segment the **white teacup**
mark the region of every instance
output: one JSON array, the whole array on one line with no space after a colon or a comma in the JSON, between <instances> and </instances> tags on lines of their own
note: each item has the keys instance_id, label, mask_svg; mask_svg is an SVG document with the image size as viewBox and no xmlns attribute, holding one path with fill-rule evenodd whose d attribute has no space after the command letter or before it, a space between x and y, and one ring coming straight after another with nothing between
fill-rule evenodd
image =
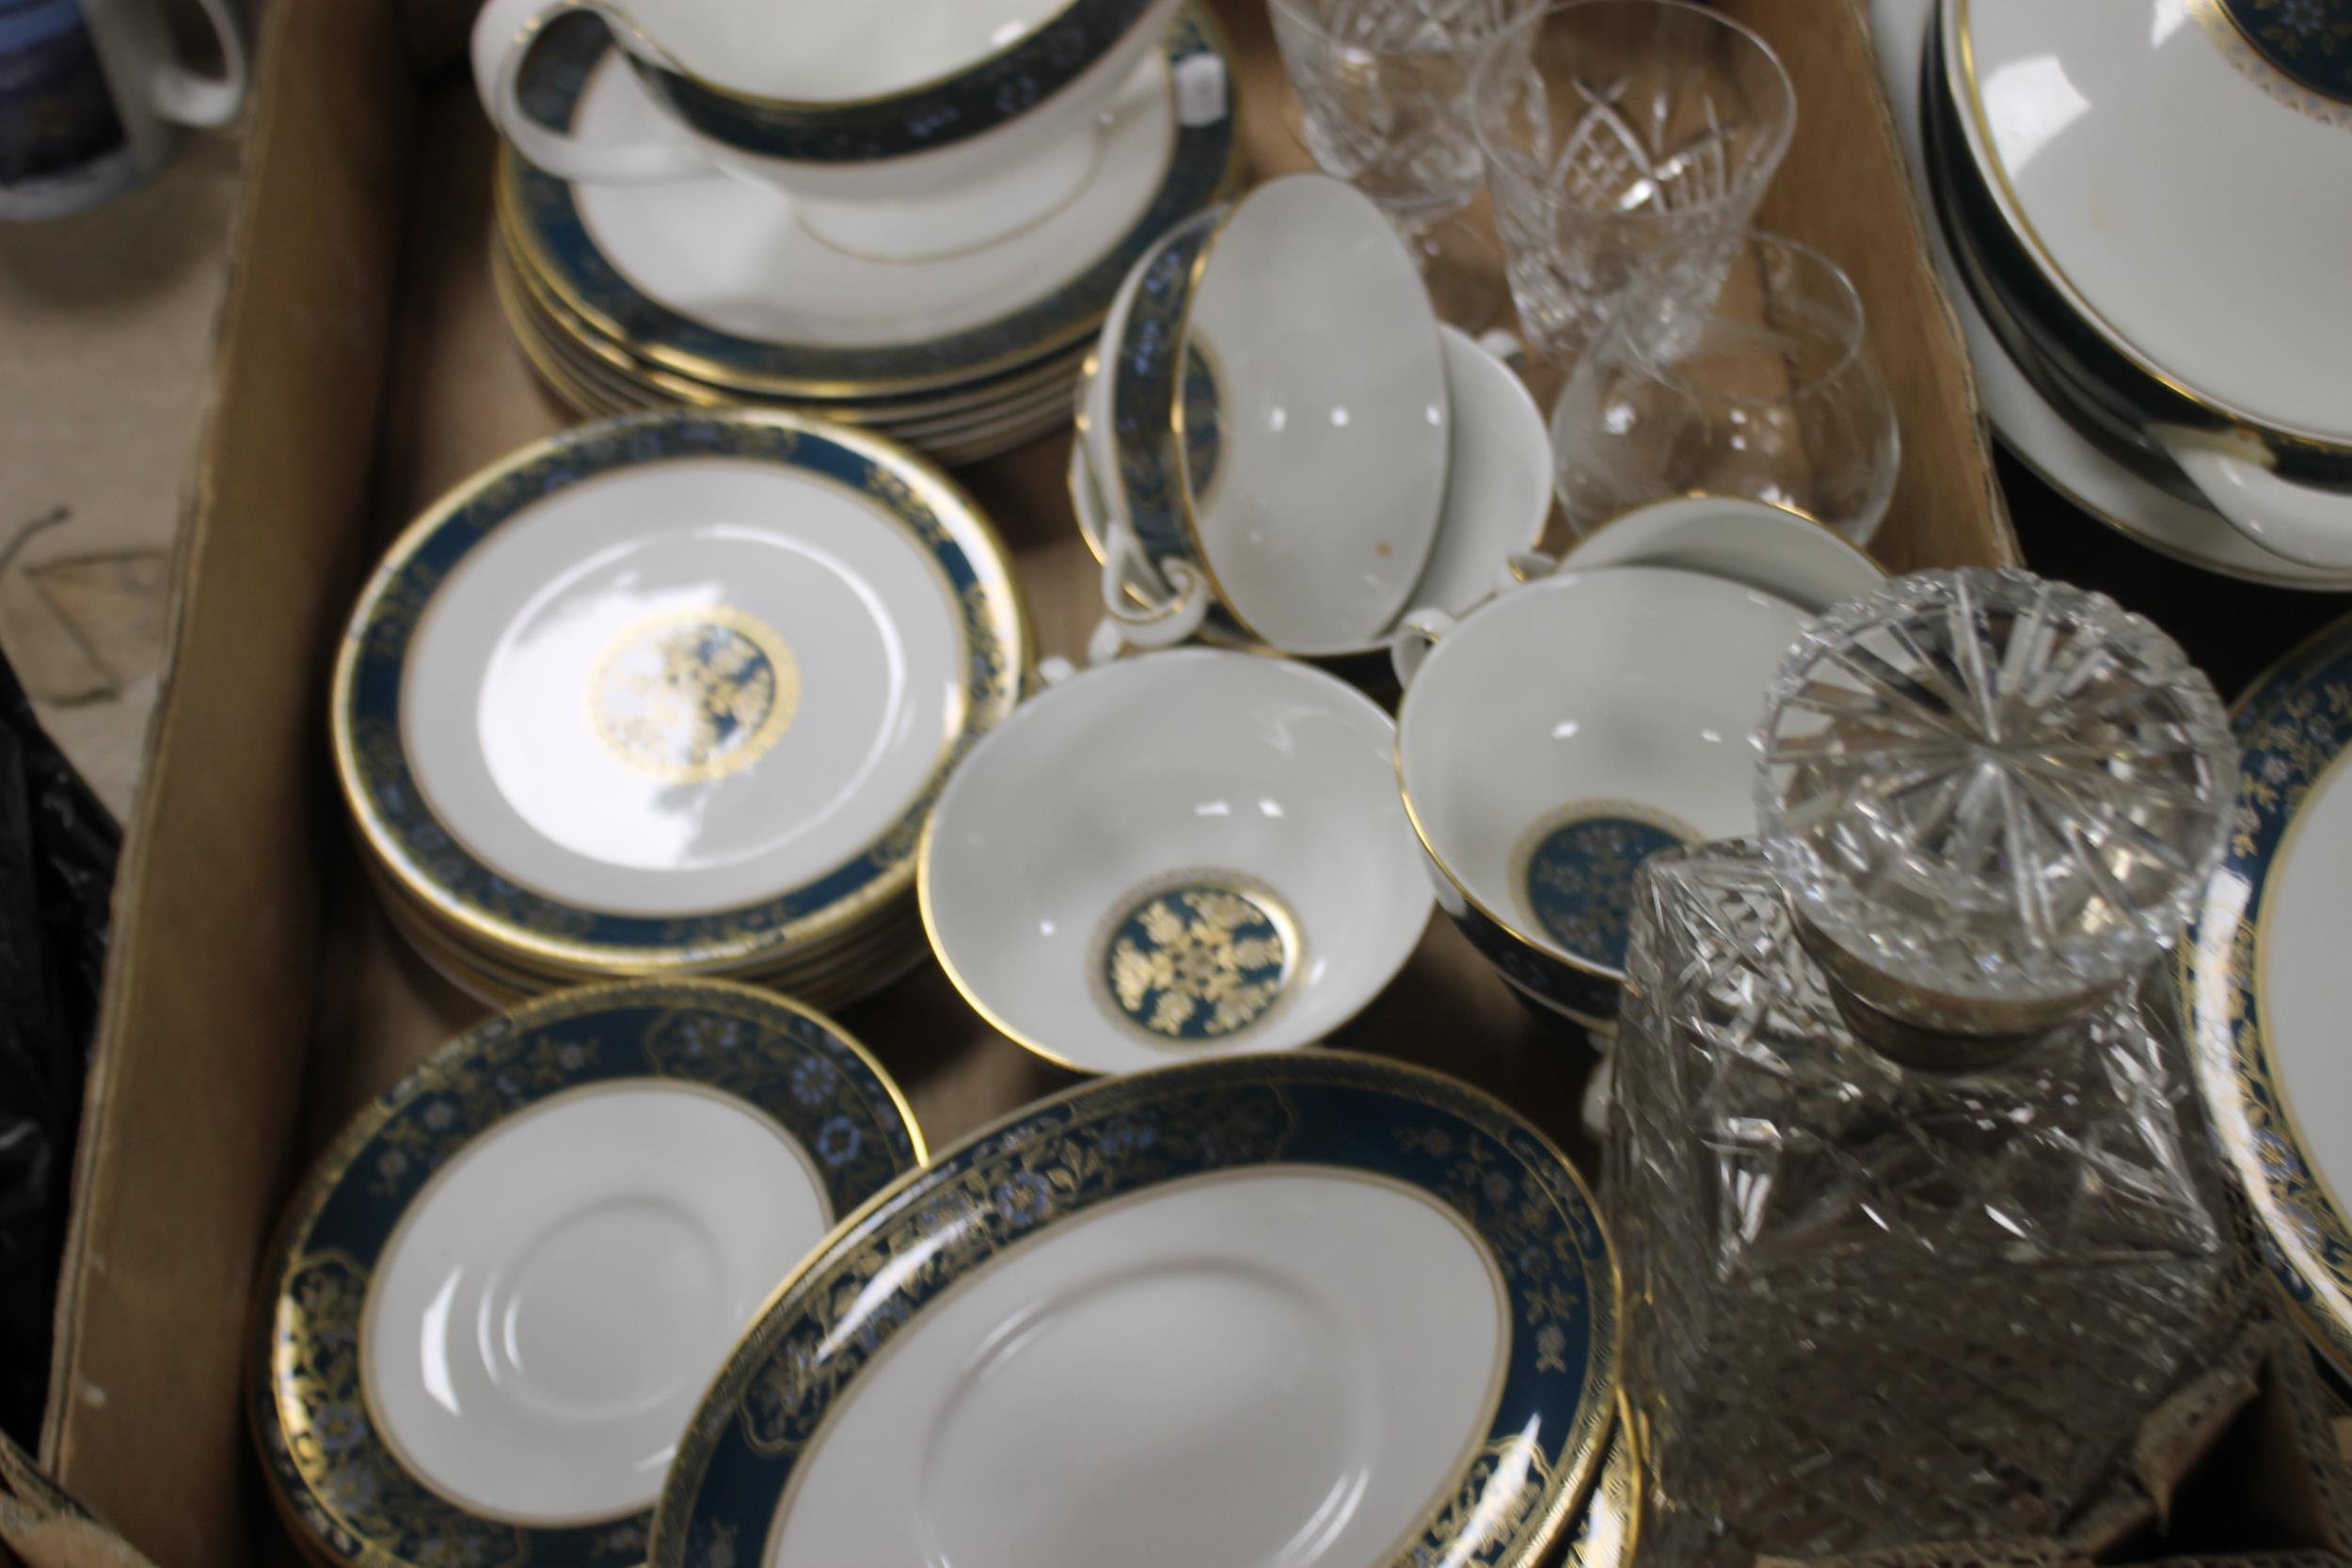
<instances>
[{"instance_id":1,"label":"white teacup","mask_svg":"<svg viewBox=\"0 0 2352 1568\"><path fill-rule=\"evenodd\" d=\"M1804 622L1795 606L1720 578L1656 566L1557 574L1502 594L1461 621L1428 610L1408 615L1395 652L1406 690L1399 711L1398 780L1444 909L1505 979L1538 1003L1595 1030L1613 1031L1634 871L1644 858L1670 847L1753 832L1754 733L1764 713L1764 690Z\"/></svg>"},{"instance_id":2,"label":"white teacup","mask_svg":"<svg viewBox=\"0 0 2352 1568\"><path fill-rule=\"evenodd\" d=\"M854 254L895 260L940 256L1009 234L1056 210L1079 189L1095 165L1095 125L1104 105L1157 42L1181 0L901 0L890 6L834 0L488 0L476 22L472 49L476 81L492 121L525 158L558 177L585 183L659 182L720 170L792 194L801 218L818 238ZM668 119L671 133L639 143L582 142L532 118L517 96L520 64L544 26L575 10L601 17L639 82ZM1179 83L1180 113L1223 115L1226 87L1214 56L1201 57L1217 80Z\"/></svg>"},{"instance_id":3,"label":"white teacup","mask_svg":"<svg viewBox=\"0 0 2352 1568\"><path fill-rule=\"evenodd\" d=\"M1667 567L1716 576L1783 599L1814 615L1843 601L1873 594L1888 580L1886 571L1861 548L1815 520L1773 505L1743 498L1689 497L1658 501L1620 515L1587 533L1557 561L1534 552L1514 556L1499 587L1560 571L1585 571L1629 564Z\"/></svg>"},{"instance_id":4,"label":"white teacup","mask_svg":"<svg viewBox=\"0 0 2352 1568\"><path fill-rule=\"evenodd\" d=\"M1149 654L1056 679L974 748L941 796L922 840L916 877L925 928L949 979L997 1029L1040 1054L1083 1072L1124 1071L1208 1055L1299 1048L1343 1026L1390 982L1415 948L1429 917L1430 890L1393 782L1394 726L1379 705L1339 679L1301 663L1225 651L1184 649Z\"/></svg>"}]
</instances>

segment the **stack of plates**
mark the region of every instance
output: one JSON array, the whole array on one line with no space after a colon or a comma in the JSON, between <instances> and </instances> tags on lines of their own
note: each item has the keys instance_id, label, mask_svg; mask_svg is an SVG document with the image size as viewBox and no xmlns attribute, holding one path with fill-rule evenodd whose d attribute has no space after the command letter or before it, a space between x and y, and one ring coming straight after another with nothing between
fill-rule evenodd
<instances>
[{"instance_id":1,"label":"stack of plates","mask_svg":"<svg viewBox=\"0 0 2352 1568\"><path fill-rule=\"evenodd\" d=\"M2266 583L2339 591L2352 587L2352 407L2336 369L2352 346L2336 278L2352 229L2343 205L2308 198L2352 174L2352 74L2321 26L2277 21L2252 0L2131 0L2107 7L2053 8L2023 0L1947 0L1931 26L1912 0L1880 0L1879 12L1927 46L1915 103L1926 185L1942 216L1946 254L1973 305L1966 317L1996 425L2027 460L2124 532L2198 565ZM2263 257L2258 284L2245 263Z\"/></svg>"},{"instance_id":2,"label":"stack of plates","mask_svg":"<svg viewBox=\"0 0 2352 1568\"><path fill-rule=\"evenodd\" d=\"M498 1005L564 984L615 975L707 974L752 981L834 1008L912 969L928 952L914 896L914 850L932 804L956 761L1011 710L1028 653L1025 622L1006 549L971 499L928 462L871 435L773 412L675 410L589 425L516 453L440 499L393 545L356 608L336 673L332 724L340 776L388 915L419 951L459 985Z\"/></svg>"},{"instance_id":3,"label":"stack of plates","mask_svg":"<svg viewBox=\"0 0 2352 1568\"><path fill-rule=\"evenodd\" d=\"M1028 441L1068 421L1075 372L1128 269L1161 234L1216 199L1235 175L1235 138L1225 85L1226 43L1203 8L1182 12L1160 50L1113 100L1101 130L1095 172L1070 201L1033 226L1001 240L931 260L887 261L848 254L814 238L781 194L721 175L635 186L574 184L535 168L508 148L499 175L497 278L501 305L528 357L559 397L591 416L671 404L742 404L812 414L887 434L949 462L972 461ZM628 139L663 121L595 21L578 16L554 26L525 63L520 98L532 115L593 140Z\"/></svg>"}]
</instances>

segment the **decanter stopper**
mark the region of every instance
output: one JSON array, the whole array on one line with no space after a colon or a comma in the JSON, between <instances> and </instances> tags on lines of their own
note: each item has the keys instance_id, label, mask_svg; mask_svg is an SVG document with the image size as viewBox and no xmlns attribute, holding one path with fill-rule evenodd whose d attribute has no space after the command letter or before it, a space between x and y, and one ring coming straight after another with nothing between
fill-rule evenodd
<instances>
[{"instance_id":1,"label":"decanter stopper","mask_svg":"<svg viewBox=\"0 0 2352 1568\"><path fill-rule=\"evenodd\" d=\"M1848 1023L1883 1053L1915 1067L1968 1071L2005 1058L2042 1031L2090 1007L2169 946L2218 862L2233 798L2235 751L2214 688L2164 632L2104 596L2009 569L1918 573L1825 613L1789 652L1769 691L1756 800L1763 849L1794 911L1806 949L1833 982Z\"/></svg>"}]
</instances>

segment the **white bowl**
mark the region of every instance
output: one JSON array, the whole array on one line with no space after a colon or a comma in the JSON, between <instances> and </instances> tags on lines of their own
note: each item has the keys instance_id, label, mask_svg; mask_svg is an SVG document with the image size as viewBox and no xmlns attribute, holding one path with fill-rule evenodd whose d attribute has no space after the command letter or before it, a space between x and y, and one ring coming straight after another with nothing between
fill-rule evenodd
<instances>
[{"instance_id":1,"label":"white bowl","mask_svg":"<svg viewBox=\"0 0 2352 1568\"><path fill-rule=\"evenodd\" d=\"M1887 572L1862 549L1815 521L1770 504L1742 498L1677 498L1639 508L1597 527L1561 557L1559 570L1574 571L1629 565L1670 567L1717 577L1773 595L1815 615L1842 601L1873 593L1887 581Z\"/></svg>"},{"instance_id":2,"label":"white bowl","mask_svg":"<svg viewBox=\"0 0 2352 1568\"><path fill-rule=\"evenodd\" d=\"M921 846L917 879L925 928L947 975L979 1012L1015 1042L1076 1071L1120 1072L1208 1055L1298 1048L1342 1027L1387 985L1413 950L1427 922L1431 893L1393 784L1394 725L1376 705L1340 680L1300 663L1225 651L1187 649L1137 657L1067 677L1026 703L971 752L941 797Z\"/></svg>"},{"instance_id":3,"label":"white bowl","mask_svg":"<svg viewBox=\"0 0 2352 1568\"><path fill-rule=\"evenodd\" d=\"M1558 574L1502 594L1454 626L1434 625L1433 644L1411 676L1399 714L1398 772L1407 810L1438 875L1439 903L1510 981L1538 1000L1589 1026L1613 1027L1634 867L1661 847L1752 832L1753 735L1763 714L1763 690L1804 621L1795 606L1718 578L1650 566Z\"/></svg>"}]
</instances>

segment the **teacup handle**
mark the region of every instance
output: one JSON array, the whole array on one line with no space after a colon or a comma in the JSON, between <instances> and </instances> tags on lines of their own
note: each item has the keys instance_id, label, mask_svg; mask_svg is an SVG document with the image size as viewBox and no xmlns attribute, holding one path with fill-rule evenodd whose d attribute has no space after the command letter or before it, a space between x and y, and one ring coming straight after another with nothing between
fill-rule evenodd
<instances>
[{"instance_id":1,"label":"teacup handle","mask_svg":"<svg viewBox=\"0 0 2352 1568\"><path fill-rule=\"evenodd\" d=\"M1187 562L1173 557L1159 563L1158 574L1173 591L1164 602L1138 610L1129 607L1127 589L1131 581L1149 575L1134 571L1143 559L1139 543L1125 521L1113 518L1104 537L1100 590L1105 611L1089 644L1089 664L1108 662L1127 646L1147 649L1165 648L1185 641L1200 631L1210 607L1211 595L1206 576Z\"/></svg>"},{"instance_id":2,"label":"teacup handle","mask_svg":"<svg viewBox=\"0 0 2352 1568\"><path fill-rule=\"evenodd\" d=\"M1507 592L1549 576L1559 568L1559 561L1546 552L1527 551L1507 555L1498 567L1494 590L1499 593Z\"/></svg>"},{"instance_id":3,"label":"teacup handle","mask_svg":"<svg viewBox=\"0 0 2352 1568\"><path fill-rule=\"evenodd\" d=\"M2243 451L2234 444L2198 433L2164 431L2157 433L2186 477L2232 527L2261 547L2282 558L2323 569L2352 570L2352 494L2315 489L2279 477L2268 466L2266 454Z\"/></svg>"},{"instance_id":4,"label":"teacup handle","mask_svg":"<svg viewBox=\"0 0 2352 1568\"><path fill-rule=\"evenodd\" d=\"M156 66L150 87L158 113L167 119L194 128L224 125L235 118L246 96L249 73L249 45L245 12L233 0L201 0L200 8L216 38L221 64L216 76L199 73L175 58Z\"/></svg>"},{"instance_id":5,"label":"teacup handle","mask_svg":"<svg viewBox=\"0 0 2352 1568\"><path fill-rule=\"evenodd\" d=\"M1422 608L1412 611L1403 618L1391 638L1390 650L1392 667L1401 688L1409 689L1431 648L1458 623L1454 616L1436 608Z\"/></svg>"},{"instance_id":6,"label":"teacup handle","mask_svg":"<svg viewBox=\"0 0 2352 1568\"><path fill-rule=\"evenodd\" d=\"M626 16L599 0L488 0L477 18L470 42L476 85L492 123L524 158L544 171L568 181L596 183L647 183L707 173L715 166L697 142L682 130L673 129L639 142L588 143L541 124L524 110L518 96L521 68L545 28L566 12L586 11L602 18L627 51L661 60L664 56Z\"/></svg>"}]
</instances>

